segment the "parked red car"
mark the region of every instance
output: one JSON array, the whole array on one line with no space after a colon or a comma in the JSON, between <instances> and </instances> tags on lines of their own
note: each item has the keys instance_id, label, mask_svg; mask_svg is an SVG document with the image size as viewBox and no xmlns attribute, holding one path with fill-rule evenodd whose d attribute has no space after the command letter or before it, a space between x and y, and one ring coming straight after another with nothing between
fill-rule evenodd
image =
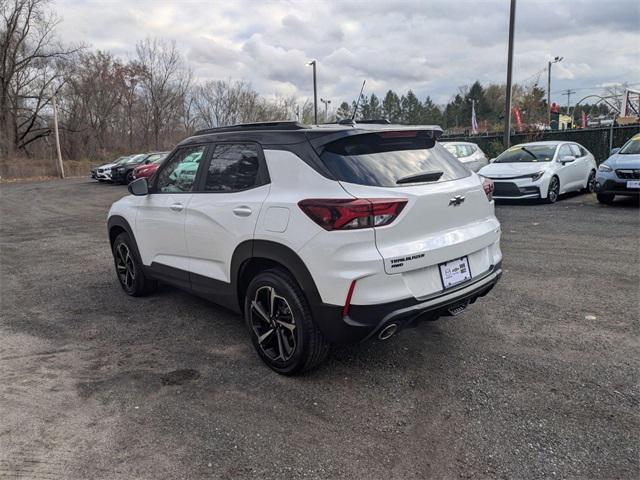
<instances>
[{"instance_id":1,"label":"parked red car","mask_svg":"<svg viewBox=\"0 0 640 480\"><path fill-rule=\"evenodd\" d=\"M152 176L158 168L166 156L168 152L163 152L156 155L152 155L145 163L136 167L133 172L133 179L144 178L148 178Z\"/></svg>"}]
</instances>

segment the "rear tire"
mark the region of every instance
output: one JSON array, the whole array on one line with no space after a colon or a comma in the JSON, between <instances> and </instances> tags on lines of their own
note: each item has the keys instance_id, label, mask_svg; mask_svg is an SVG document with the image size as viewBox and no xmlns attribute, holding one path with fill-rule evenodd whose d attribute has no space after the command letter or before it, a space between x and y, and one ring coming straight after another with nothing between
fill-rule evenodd
<instances>
[{"instance_id":1,"label":"rear tire","mask_svg":"<svg viewBox=\"0 0 640 480\"><path fill-rule=\"evenodd\" d=\"M596 179L595 181L596 174L595 170L591 170L591 171L588 177L586 188L583 189L583 192L588 193L594 193L595 191L595 187Z\"/></svg>"},{"instance_id":2,"label":"rear tire","mask_svg":"<svg viewBox=\"0 0 640 480\"><path fill-rule=\"evenodd\" d=\"M314 322L306 299L297 283L286 271L273 269L259 273L249 284L244 301L244 310L245 322L257 353L270 368L282 375L292 375L313 369L325 359L330 346Z\"/></svg>"},{"instance_id":3,"label":"rear tire","mask_svg":"<svg viewBox=\"0 0 640 480\"><path fill-rule=\"evenodd\" d=\"M613 203L615 196L614 194L607 194L599 193L598 192L597 197L598 202L603 204L610 205Z\"/></svg>"},{"instance_id":4,"label":"rear tire","mask_svg":"<svg viewBox=\"0 0 640 480\"><path fill-rule=\"evenodd\" d=\"M129 171L126 176L126 180L125 184L129 184L130 183L134 180L133 175L133 170Z\"/></svg>"},{"instance_id":5,"label":"rear tire","mask_svg":"<svg viewBox=\"0 0 640 480\"><path fill-rule=\"evenodd\" d=\"M113 244L113 252L115 269L120 284L122 288L128 295L136 297L148 295L154 291L157 287L157 281L145 277L141 261L136 256L132 241L127 233L123 232L117 236Z\"/></svg>"},{"instance_id":6,"label":"rear tire","mask_svg":"<svg viewBox=\"0 0 640 480\"><path fill-rule=\"evenodd\" d=\"M549 187L547 193L546 200L545 198L546 203L552 204L556 202L559 196L560 186L559 179L555 176L550 179Z\"/></svg>"}]
</instances>

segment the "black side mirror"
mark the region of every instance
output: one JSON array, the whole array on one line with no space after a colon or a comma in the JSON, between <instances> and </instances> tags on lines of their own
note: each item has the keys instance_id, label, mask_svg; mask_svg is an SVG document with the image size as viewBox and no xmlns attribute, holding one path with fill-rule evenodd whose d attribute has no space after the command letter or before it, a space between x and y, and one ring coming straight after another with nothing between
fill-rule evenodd
<instances>
[{"instance_id":1,"label":"black side mirror","mask_svg":"<svg viewBox=\"0 0 640 480\"><path fill-rule=\"evenodd\" d=\"M128 187L128 191L132 194L136 196L145 196L149 194L149 188L148 183L146 178L139 178L129 183Z\"/></svg>"}]
</instances>

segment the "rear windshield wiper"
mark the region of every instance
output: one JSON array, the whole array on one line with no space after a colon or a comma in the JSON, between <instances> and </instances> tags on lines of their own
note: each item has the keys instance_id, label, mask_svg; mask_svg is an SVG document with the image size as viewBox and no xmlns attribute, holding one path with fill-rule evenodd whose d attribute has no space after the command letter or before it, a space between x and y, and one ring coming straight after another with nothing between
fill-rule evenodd
<instances>
[{"instance_id":1,"label":"rear windshield wiper","mask_svg":"<svg viewBox=\"0 0 640 480\"><path fill-rule=\"evenodd\" d=\"M397 180L396 184L418 183L423 182L434 182L439 180L444 173L441 171L434 171L432 172L423 172L403 177Z\"/></svg>"}]
</instances>

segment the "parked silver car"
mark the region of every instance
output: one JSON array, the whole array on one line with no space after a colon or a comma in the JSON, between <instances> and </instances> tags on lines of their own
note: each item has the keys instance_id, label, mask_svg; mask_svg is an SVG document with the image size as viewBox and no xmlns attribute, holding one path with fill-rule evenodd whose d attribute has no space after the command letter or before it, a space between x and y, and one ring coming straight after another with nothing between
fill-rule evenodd
<instances>
[{"instance_id":1,"label":"parked silver car","mask_svg":"<svg viewBox=\"0 0 640 480\"><path fill-rule=\"evenodd\" d=\"M442 145L457 158L461 162L471 170L475 172L489 163L489 162L486 156L479 146L470 142L442 142Z\"/></svg>"}]
</instances>

